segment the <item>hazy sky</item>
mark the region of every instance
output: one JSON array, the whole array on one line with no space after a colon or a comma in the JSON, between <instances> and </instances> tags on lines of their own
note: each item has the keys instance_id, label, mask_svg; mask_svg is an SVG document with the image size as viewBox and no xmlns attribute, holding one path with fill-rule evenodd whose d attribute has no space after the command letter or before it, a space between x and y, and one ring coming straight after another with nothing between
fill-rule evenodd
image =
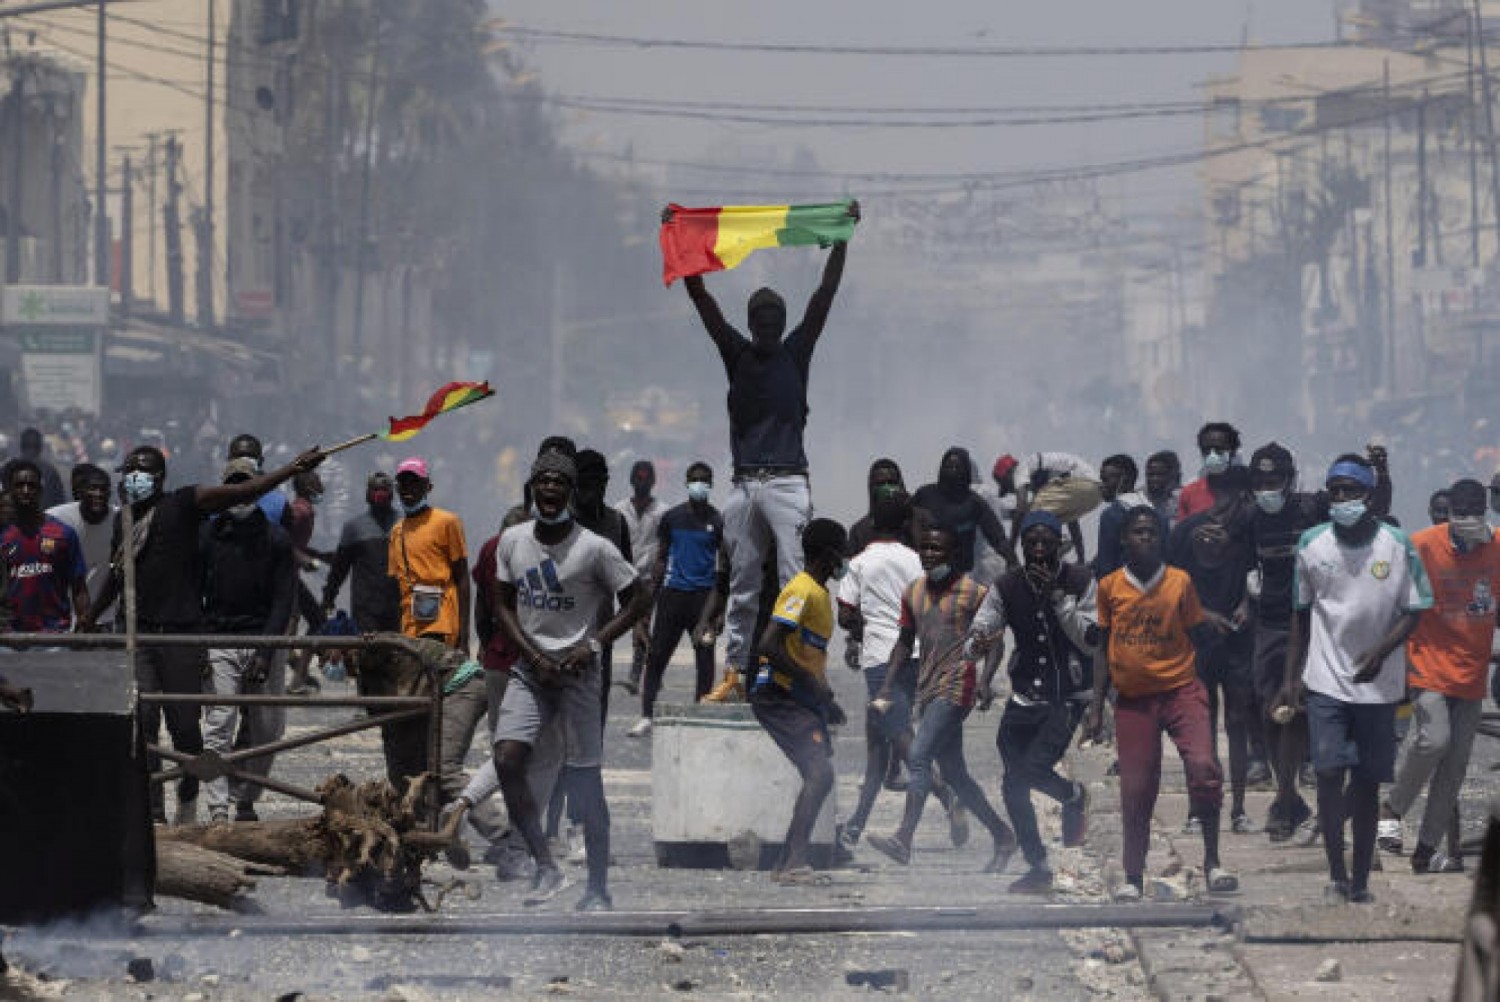
<instances>
[{"instance_id":1,"label":"hazy sky","mask_svg":"<svg viewBox=\"0 0 1500 1002\"><path fill-rule=\"evenodd\" d=\"M493 3L496 14L519 26L643 37L877 45L1134 45L1238 41L1246 30L1252 42L1311 41L1334 37L1333 0L928 0L870 0L861 4L790 0L719 4L710 0L633 0L625 3L509 0ZM862 57L589 47L538 42L522 47L549 92L562 95L862 106L1002 106L1194 99L1206 77L1232 71L1233 55L1091 56L1038 59ZM1098 162L1198 147L1203 123L1197 116L1055 126L951 129L801 128L650 118L566 110L568 141L579 149L634 153L644 159L719 161L770 147L784 160L801 144L829 170L970 171ZM1134 190L1150 194L1153 178L1141 177Z\"/></svg>"}]
</instances>

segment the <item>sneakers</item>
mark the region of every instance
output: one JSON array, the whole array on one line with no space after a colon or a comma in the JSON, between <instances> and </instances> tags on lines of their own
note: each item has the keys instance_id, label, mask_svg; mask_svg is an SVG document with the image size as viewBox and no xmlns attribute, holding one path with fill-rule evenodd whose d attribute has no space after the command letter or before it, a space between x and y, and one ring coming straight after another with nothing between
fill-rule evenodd
<instances>
[{"instance_id":1,"label":"sneakers","mask_svg":"<svg viewBox=\"0 0 1500 1002\"><path fill-rule=\"evenodd\" d=\"M1339 905L1348 904L1350 900L1350 890L1347 883L1336 881L1329 884L1323 892L1323 900L1326 905Z\"/></svg>"},{"instance_id":2,"label":"sneakers","mask_svg":"<svg viewBox=\"0 0 1500 1002\"><path fill-rule=\"evenodd\" d=\"M565 842L570 848L566 860L572 865L584 866L587 862L587 854L586 843L581 829L576 826L570 826L567 830Z\"/></svg>"},{"instance_id":3,"label":"sneakers","mask_svg":"<svg viewBox=\"0 0 1500 1002\"><path fill-rule=\"evenodd\" d=\"M894 836L887 836L875 834L868 837L867 841L870 847L880 852L895 862L905 865L910 863L911 855L911 847Z\"/></svg>"},{"instance_id":4,"label":"sneakers","mask_svg":"<svg viewBox=\"0 0 1500 1002\"><path fill-rule=\"evenodd\" d=\"M197 824L198 818L198 803L196 799L190 800L179 800L173 819L173 824L177 826L188 826Z\"/></svg>"},{"instance_id":5,"label":"sneakers","mask_svg":"<svg viewBox=\"0 0 1500 1002\"><path fill-rule=\"evenodd\" d=\"M627 731L627 737L632 738L641 738L650 734L653 727L653 722L651 718L643 717Z\"/></svg>"},{"instance_id":6,"label":"sneakers","mask_svg":"<svg viewBox=\"0 0 1500 1002\"><path fill-rule=\"evenodd\" d=\"M1202 823L1200 818L1190 815L1186 820L1182 828L1182 834L1187 835L1202 835Z\"/></svg>"},{"instance_id":7,"label":"sneakers","mask_svg":"<svg viewBox=\"0 0 1500 1002\"><path fill-rule=\"evenodd\" d=\"M1425 872L1432 874L1443 873L1460 873L1465 872L1465 866L1462 856L1449 854L1442 850L1436 850L1432 854Z\"/></svg>"},{"instance_id":8,"label":"sneakers","mask_svg":"<svg viewBox=\"0 0 1500 1002\"><path fill-rule=\"evenodd\" d=\"M1403 833L1401 820L1397 818L1381 818L1378 822L1376 844L1381 850L1395 855L1403 854Z\"/></svg>"},{"instance_id":9,"label":"sneakers","mask_svg":"<svg viewBox=\"0 0 1500 1002\"><path fill-rule=\"evenodd\" d=\"M1088 826L1088 812L1089 796L1086 788L1082 783L1077 783L1074 797L1062 805L1062 815L1061 819L1063 846L1073 848L1082 846L1086 838Z\"/></svg>"},{"instance_id":10,"label":"sneakers","mask_svg":"<svg viewBox=\"0 0 1500 1002\"><path fill-rule=\"evenodd\" d=\"M711 703L720 703L743 702L745 698L744 688L739 671L730 667L718 685L702 698L702 702Z\"/></svg>"},{"instance_id":11,"label":"sneakers","mask_svg":"<svg viewBox=\"0 0 1500 1002\"><path fill-rule=\"evenodd\" d=\"M258 822L260 820L258 814L255 809L253 803L244 801L236 802L234 821L238 823Z\"/></svg>"},{"instance_id":12,"label":"sneakers","mask_svg":"<svg viewBox=\"0 0 1500 1002\"><path fill-rule=\"evenodd\" d=\"M1210 893L1221 894L1235 893L1239 888L1239 883L1237 875L1220 866L1215 866L1208 872L1206 884Z\"/></svg>"},{"instance_id":13,"label":"sneakers","mask_svg":"<svg viewBox=\"0 0 1500 1002\"><path fill-rule=\"evenodd\" d=\"M1372 892L1367 888L1354 889L1350 891L1348 901L1353 904L1373 904L1376 899Z\"/></svg>"},{"instance_id":14,"label":"sneakers","mask_svg":"<svg viewBox=\"0 0 1500 1002\"><path fill-rule=\"evenodd\" d=\"M1143 895L1142 888L1134 883L1126 881L1115 888L1112 894L1113 900L1118 903L1132 903L1141 902Z\"/></svg>"},{"instance_id":15,"label":"sneakers","mask_svg":"<svg viewBox=\"0 0 1500 1002\"><path fill-rule=\"evenodd\" d=\"M531 892L523 901L525 906L535 906L549 901L569 885L569 881L555 865L539 866L533 878Z\"/></svg>"},{"instance_id":16,"label":"sneakers","mask_svg":"<svg viewBox=\"0 0 1500 1002\"><path fill-rule=\"evenodd\" d=\"M1272 773L1267 763L1261 759L1250 762L1247 769L1246 782L1248 788L1254 790L1270 790L1274 781Z\"/></svg>"},{"instance_id":17,"label":"sneakers","mask_svg":"<svg viewBox=\"0 0 1500 1002\"><path fill-rule=\"evenodd\" d=\"M950 840L953 846L962 847L967 843L970 833L970 828L966 809L960 804L955 802L952 809L949 813L950 835Z\"/></svg>"},{"instance_id":18,"label":"sneakers","mask_svg":"<svg viewBox=\"0 0 1500 1002\"><path fill-rule=\"evenodd\" d=\"M1253 834L1257 832L1256 826L1247 813L1241 811L1233 814L1231 820L1231 830L1237 834Z\"/></svg>"},{"instance_id":19,"label":"sneakers","mask_svg":"<svg viewBox=\"0 0 1500 1002\"><path fill-rule=\"evenodd\" d=\"M1282 843L1291 839L1296 833L1301 825L1307 822L1312 815L1310 807L1298 797L1289 816L1274 801L1268 813L1265 830L1269 840L1273 843Z\"/></svg>"},{"instance_id":20,"label":"sneakers","mask_svg":"<svg viewBox=\"0 0 1500 1002\"><path fill-rule=\"evenodd\" d=\"M846 850L851 852L857 846L862 833L862 829L840 824L838 828L838 834L837 843Z\"/></svg>"},{"instance_id":21,"label":"sneakers","mask_svg":"<svg viewBox=\"0 0 1500 1002\"><path fill-rule=\"evenodd\" d=\"M579 912L606 912L613 911L613 904L611 896L606 891L589 888L574 908Z\"/></svg>"},{"instance_id":22,"label":"sneakers","mask_svg":"<svg viewBox=\"0 0 1500 1002\"><path fill-rule=\"evenodd\" d=\"M1318 816L1310 813L1307 818L1296 826L1292 839L1294 845L1300 847L1308 847L1317 843L1321 836L1321 828Z\"/></svg>"},{"instance_id":23,"label":"sneakers","mask_svg":"<svg viewBox=\"0 0 1500 1002\"><path fill-rule=\"evenodd\" d=\"M1008 885L1008 892L1014 894L1047 894L1052 890L1054 874L1044 866L1033 866L1022 876Z\"/></svg>"}]
</instances>

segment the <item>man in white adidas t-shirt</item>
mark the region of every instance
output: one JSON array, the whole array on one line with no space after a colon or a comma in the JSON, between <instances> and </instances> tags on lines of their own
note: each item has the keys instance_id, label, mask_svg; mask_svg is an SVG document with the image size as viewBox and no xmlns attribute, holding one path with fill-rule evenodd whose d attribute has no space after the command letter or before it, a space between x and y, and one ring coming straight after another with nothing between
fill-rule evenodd
<instances>
[{"instance_id":1,"label":"man in white adidas t-shirt","mask_svg":"<svg viewBox=\"0 0 1500 1002\"><path fill-rule=\"evenodd\" d=\"M1392 781L1396 750L1395 709L1405 692L1404 642L1417 624L1419 610L1432 607L1432 595L1424 567L1405 534L1375 518L1367 503L1376 486L1376 472L1364 458L1350 453L1337 459L1326 476L1331 522L1309 529L1301 538L1295 564L1294 611L1288 645L1285 688L1278 704L1296 707L1305 687L1312 762L1317 775L1318 805L1331 882L1324 896L1329 903L1374 901L1367 884L1376 842L1380 783ZM1345 864L1343 828L1347 815L1353 834L1352 873Z\"/></svg>"},{"instance_id":2,"label":"man in white adidas t-shirt","mask_svg":"<svg viewBox=\"0 0 1500 1002\"><path fill-rule=\"evenodd\" d=\"M612 542L575 524L569 510L576 471L571 458L549 451L536 459L530 481L533 521L505 530L496 548L496 612L499 625L520 652L500 709L494 736L496 766L510 818L521 832L538 867L529 904L552 897L566 884L547 847L528 777L533 750L553 732L561 731L567 759L560 780L581 812L588 863L588 888L577 908L582 911L607 911L613 906L607 888L610 822L602 781L602 674L599 656L603 647L627 632L649 609L649 590ZM618 594L621 611L597 630L599 612Z\"/></svg>"}]
</instances>

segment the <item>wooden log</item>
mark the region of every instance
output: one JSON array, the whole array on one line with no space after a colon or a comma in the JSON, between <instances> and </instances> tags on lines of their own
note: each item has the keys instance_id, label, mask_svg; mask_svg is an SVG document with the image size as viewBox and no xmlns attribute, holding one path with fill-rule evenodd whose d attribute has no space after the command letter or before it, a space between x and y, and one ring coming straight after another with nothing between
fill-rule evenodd
<instances>
[{"instance_id":1,"label":"wooden log","mask_svg":"<svg viewBox=\"0 0 1500 1002\"><path fill-rule=\"evenodd\" d=\"M205 849L187 842L164 840L158 842L155 891L159 895L204 903L227 909L243 908L246 893L254 890L256 884L249 871L267 874L283 872L278 868L248 863L235 857Z\"/></svg>"},{"instance_id":2,"label":"wooden log","mask_svg":"<svg viewBox=\"0 0 1500 1002\"><path fill-rule=\"evenodd\" d=\"M327 851L319 817L296 819L158 828L157 847L173 843L191 845L246 861L273 866L292 874L317 875L323 872Z\"/></svg>"}]
</instances>

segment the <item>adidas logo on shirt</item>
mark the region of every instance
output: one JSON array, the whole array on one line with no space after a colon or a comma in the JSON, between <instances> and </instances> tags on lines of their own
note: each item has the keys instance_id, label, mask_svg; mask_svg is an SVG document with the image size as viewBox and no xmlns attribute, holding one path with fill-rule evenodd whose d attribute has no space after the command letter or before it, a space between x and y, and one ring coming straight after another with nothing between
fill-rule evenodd
<instances>
[{"instance_id":1,"label":"adidas logo on shirt","mask_svg":"<svg viewBox=\"0 0 1500 1002\"><path fill-rule=\"evenodd\" d=\"M575 598L566 594L559 580L555 563L550 558L526 571L524 582L517 590L518 603L533 609L557 612L570 611L577 605Z\"/></svg>"}]
</instances>

